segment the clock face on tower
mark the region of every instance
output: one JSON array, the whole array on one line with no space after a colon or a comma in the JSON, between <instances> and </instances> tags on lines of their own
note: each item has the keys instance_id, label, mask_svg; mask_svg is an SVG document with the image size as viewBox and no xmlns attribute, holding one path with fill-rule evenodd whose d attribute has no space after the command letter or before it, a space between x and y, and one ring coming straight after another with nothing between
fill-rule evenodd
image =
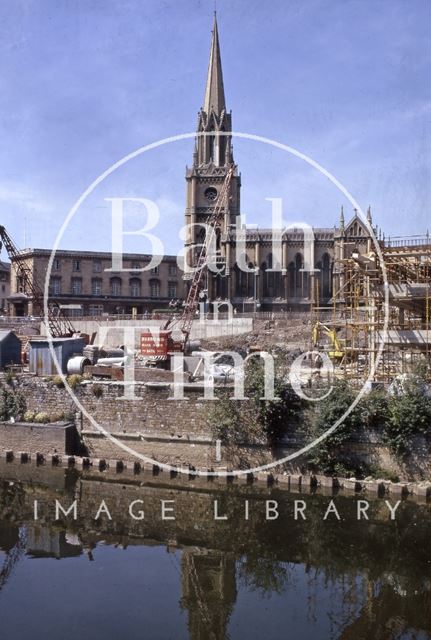
<instances>
[{"instance_id":1,"label":"clock face on tower","mask_svg":"<svg viewBox=\"0 0 431 640\"><path fill-rule=\"evenodd\" d=\"M207 200L210 201L215 201L217 197L218 193L217 194L217 189L213 187L209 187L205 190L204 194Z\"/></svg>"}]
</instances>

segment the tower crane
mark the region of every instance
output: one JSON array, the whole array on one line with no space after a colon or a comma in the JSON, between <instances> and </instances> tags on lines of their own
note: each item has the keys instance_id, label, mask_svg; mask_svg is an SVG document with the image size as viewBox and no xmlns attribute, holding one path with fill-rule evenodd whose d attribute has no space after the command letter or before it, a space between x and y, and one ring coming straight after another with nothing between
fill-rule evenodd
<instances>
[{"instance_id":1,"label":"tower crane","mask_svg":"<svg viewBox=\"0 0 431 640\"><path fill-rule=\"evenodd\" d=\"M44 292L40 285L32 275L31 270L28 265L4 227L0 225L0 251L3 244L10 259L14 264L19 278L22 283L24 291L29 293L34 305L40 309L41 316L43 313L43 306ZM70 320L63 313L58 303L50 298L50 304L48 308L48 316L47 321L50 332L53 337L70 337L76 332L74 327Z\"/></svg>"}]
</instances>

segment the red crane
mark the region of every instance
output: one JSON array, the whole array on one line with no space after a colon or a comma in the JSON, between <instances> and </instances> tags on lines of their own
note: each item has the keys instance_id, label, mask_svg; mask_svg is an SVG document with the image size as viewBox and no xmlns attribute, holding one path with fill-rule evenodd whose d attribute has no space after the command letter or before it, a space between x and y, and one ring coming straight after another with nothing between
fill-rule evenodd
<instances>
[{"instance_id":1,"label":"red crane","mask_svg":"<svg viewBox=\"0 0 431 640\"><path fill-rule=\"evenodd\" d=\"M184 345L187 343L194 318L195 318L199 303L199 295L203 288L208 261L207 248L212 246L215 239L215 234L220 227L225 213L228 209L230 197L230 188L231 180L235 170L235 165L231 164L228 170L214 208L206 223L211 228L207 230L207 235L201 247L200 252L195 267L182 315L177 321L170 319L164 327L165 330L178 323L184 336Z\"/></svg>"}]
</instances>

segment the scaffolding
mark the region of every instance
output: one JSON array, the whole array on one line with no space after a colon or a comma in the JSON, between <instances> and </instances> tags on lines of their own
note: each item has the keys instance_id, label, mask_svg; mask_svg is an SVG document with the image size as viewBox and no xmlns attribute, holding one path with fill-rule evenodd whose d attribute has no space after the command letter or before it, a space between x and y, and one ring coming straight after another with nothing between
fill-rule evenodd
<instances>
[{"instance_id":1,"label":"scaffolding","mask_svg":"<svg viewBox=\"0 0 431 640\"><path fill-rule=\"evenodd\" d=\"M350 380L354 384L363 384L371 374L374 381L387 384L399 375L420 372L431 381L431 337L430 314L431 244L427 235L426 241L419 241L416 235L414 242L398 239L394 242L380 242L380 252L372 251L365 255L360 255L354 249L349 257L337 260L334 266L334 292L330 308L316 307L312 309L315 328L320 322L320 314L325 313L325 332L313 331L313 348L324 349L329 355L334 352L334 341L338 343L342 356L334 360L335 374ZM331 309L331 320L327 315Z\"/></svg>"}]
</instances>

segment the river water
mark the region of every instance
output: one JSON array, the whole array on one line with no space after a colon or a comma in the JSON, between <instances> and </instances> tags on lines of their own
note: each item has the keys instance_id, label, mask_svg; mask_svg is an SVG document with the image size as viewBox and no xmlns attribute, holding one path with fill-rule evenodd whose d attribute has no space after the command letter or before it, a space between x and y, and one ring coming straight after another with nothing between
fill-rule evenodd
<instances>
[{"instance_id":1,"label":"river water","mask_svg":"<svg viewBox=\"0 0 431 640\"><path fill-rule=\"evenodd\" d=\"M323 495L304 495L251 487L219 486L214 483L124 478L81 475L60 469L36 469L3 464L0 468L0 636L9 640L29 638L159 639L290 638L295 640L342 639L431 639L431 507L406 500L399 505L392 521L389 506L383 499L370 500L365 516L358 520L358 496L335 496ZM75 503L77 511L66 516L60 511L56 520L55 499L65 511Z\"/></svg>"}]
</instances>

